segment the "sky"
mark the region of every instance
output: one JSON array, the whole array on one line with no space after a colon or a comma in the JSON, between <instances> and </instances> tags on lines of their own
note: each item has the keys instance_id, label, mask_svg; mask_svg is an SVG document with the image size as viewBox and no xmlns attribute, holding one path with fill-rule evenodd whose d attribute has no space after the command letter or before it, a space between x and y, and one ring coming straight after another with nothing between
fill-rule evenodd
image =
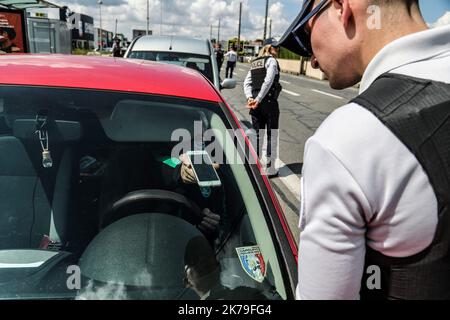
<instances>
[{"instance_id":1,"label":"sky","mask_svg":"<svg viewBox=\"0 0 450 320\"><path fill-rule=\"evenodd\" d=\"M241 38L251 40L263 37L264 28L265 0L149 0L150 30L153 30L153 34L175 34L209 38L212 30L213 39L217 37L219 20L220 18L220 40L238 36L239 2L243 3ZM146 29L146 23L147 12L146 8L147 0L103 0L102 9L102 24L103 28L114 32L116 18L118 32L123 34L131 40L132 29ZM298 13L303 0L269 0L269 16L272 20L272 37L280 37ZM434 26L450 24L450 0L420 0L423 15L429 25ZM95 28L99 26L99 19L100 11L97 0L49 0L53 3L60 5L67 5L72 11L93 16Z\"/></svg>"}]
</instances>

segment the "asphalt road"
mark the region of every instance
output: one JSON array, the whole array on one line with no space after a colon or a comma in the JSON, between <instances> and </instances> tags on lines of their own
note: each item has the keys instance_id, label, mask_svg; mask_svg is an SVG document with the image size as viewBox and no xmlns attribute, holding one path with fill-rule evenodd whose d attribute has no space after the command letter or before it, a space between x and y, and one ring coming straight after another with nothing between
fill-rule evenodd
<instances>
[{"instance_id":1,"label":"asphalt road","mask_svg":"<svg viewBox=\"0 0 450 320\"><path fill-rule=\"evenodd\" d=\"M358 95L358 90L353 88L337 91L330 88L328 82L313 79L306 77L282 73L280 80L283 90L279 98L280 114L280 146L279 161L280 172L279 177L271 179L272 185L277 194L286 216L288 222L294 235L298 241L298 216L300 201L300 179L303 162L304 146L307 139L311 137L327 116L337 108L344 105L350 100ZM236 88L231 90L222 90L222 95L233 109L244 126L251 127L251 123L249 113L245 106L246 100L243 90L243 82L249 70L249 64L238 63L233 76L237 82ZM221 78L224 79L225 65L221 73Z\"/></svg>"}]
</instances>

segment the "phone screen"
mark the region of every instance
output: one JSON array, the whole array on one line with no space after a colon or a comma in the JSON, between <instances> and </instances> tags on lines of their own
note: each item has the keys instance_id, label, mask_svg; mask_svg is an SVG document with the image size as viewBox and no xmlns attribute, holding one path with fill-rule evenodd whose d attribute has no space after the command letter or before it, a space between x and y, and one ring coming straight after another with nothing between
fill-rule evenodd
<instances>
[{"instance_id":1,"label":"phone screen","mask_svg":"<svg viewBox=\"0 0 450 320\"><path fill-rule=\"evenodd\" d=\"M207 153L197 155L190 155L190 159L199 183L205 182L209 182L214 183L211 185L220 185L220 180L218 176L216 171L212 165L212 163Z\"/></svg>"},{"instance_id":2,"label":"phone screen","mask_svg":"<svg viewBox=\"0 0 450 320\"><path fill-rule=\"evenodd\" d=\"M201 163L203 164L194 164L194 169L196 174L199 181L214 181L218 180L217 177L215 170L212 166L205 163Z\"/></svg>"}]
</instances>

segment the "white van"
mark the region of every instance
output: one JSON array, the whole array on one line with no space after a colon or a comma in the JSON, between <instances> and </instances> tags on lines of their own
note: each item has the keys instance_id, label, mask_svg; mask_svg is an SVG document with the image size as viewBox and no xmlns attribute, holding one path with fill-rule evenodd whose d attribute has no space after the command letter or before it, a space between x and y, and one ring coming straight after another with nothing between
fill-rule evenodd
<instances>
[{"instance_id":1,"label":"white van","mask_svg":"<svg viewBox=\"0 0 450 320\"><path fill-rule=\"evenodd\" d=\"M155 36L151 35L138 37L133 40L125 53L124 58L142 59L147 60L157 61L165 63L175 64L195 69L203 74L214 84L217 89L233 89L236 85L235 79L226 79L220 84L219 72L213 48L209 39L200 39L176 36Z\"/></svg>"}]
</instances>

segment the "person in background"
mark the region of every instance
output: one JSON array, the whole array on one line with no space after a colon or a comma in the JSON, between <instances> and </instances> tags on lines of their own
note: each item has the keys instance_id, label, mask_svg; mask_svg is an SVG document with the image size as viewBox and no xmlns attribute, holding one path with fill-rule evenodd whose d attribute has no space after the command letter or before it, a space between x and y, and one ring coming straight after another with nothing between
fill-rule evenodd
<instances>
[{"instance_id":1,"label":"person in background","mask_svg":"<svg viewBox=\"0 0 450 320\"><path fill-rule=\"evenodd\" d=\"M113 57L122 57L121 53L121 49L120 40L119 38L115 38L114 40L113 49Z\"/></svg>"},{"instance_id":2,"label":"person in background","mask_svg":"<svg viewBox=\"0 0 450 320\"><path fill-rule=\"evenodd\" d=\"M247 107L250 111L253 129L256 131L256 144L258 157L262 157L262 145L264 138L264 130L267 130L267 141L266 158L260 159L265 168L265 173L270 177L274 177L278 175L278 170L276 166L276 162L278 155L278 140L279 118L280 112L279 110L278 97L281 91L280 78L280 68L276 58L278 55L278 42L274 39L268 39L260 53L259 57L252 61L251 68L244 81L244 90L247 100Z\"/></svg>"},{"instance_id":3,"label":"person in background","mask_svg":"<svg viewBox=\"0 0 450 320\"><path fill-rule=\"evenodd\" d=\"M233 78L233 72L236 65L237 60L238 56L236 51L236 47L234 46L232 46L230 51L228 51L225 55L225 56L227 59L226 74L226 78Z\"/></svg>"},{"instance_id":4,"label":"person in background","mask_svg":"<svg viewBox=\"0 0 450 320\"><path fill-rule=\"evenodd\" d=\"M224 58L224 52L223 52L221 44L216 44L215 49L215 55L218 67L219 73L220 73L223 64Z\"/></svg>"},{"instance_id":5,"label":"person in background","mask_svg":"<svg viewBox=\"0 0 450 320\"><path fill-rule=\"evenodd\" d=\"M5 27L0 27L0 53L15 53L20 52L20 48L19 48L15 45L13 41L16 37L16 33L14 29L13 28Z\"/></svg>"}]
</instances>

